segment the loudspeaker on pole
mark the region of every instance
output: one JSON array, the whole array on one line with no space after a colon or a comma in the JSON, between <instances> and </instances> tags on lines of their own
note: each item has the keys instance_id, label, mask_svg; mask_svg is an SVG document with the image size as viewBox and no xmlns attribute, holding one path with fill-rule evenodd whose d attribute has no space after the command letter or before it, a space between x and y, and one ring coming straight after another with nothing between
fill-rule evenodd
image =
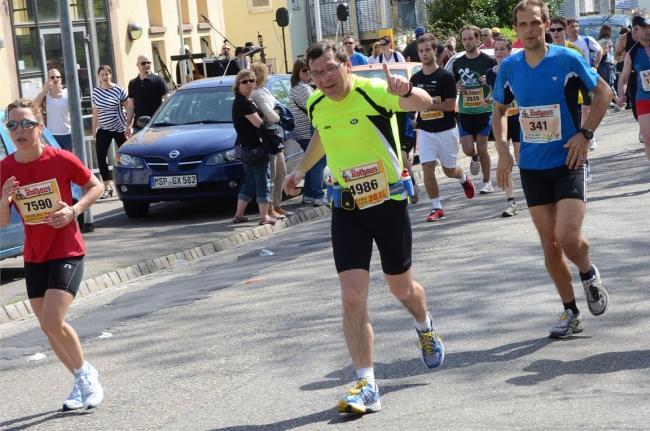
<instances>
[{"instance_id":1,"label":"loudspeaker on pole","mask_svg":"<svg viewBox=\"0 0 650 431\"><path fill-rule=\"evenodd\" d=\"M276 10L276 21L278 26L281 27L285 27L289 25L290 17L288 9L284 7L281 7Z\"/></svg>"}]
</instances>

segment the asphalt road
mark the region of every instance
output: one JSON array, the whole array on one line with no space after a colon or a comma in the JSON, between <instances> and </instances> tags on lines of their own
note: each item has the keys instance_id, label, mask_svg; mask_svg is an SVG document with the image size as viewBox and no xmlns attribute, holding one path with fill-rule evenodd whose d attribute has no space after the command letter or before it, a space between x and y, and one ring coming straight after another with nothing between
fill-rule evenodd
<instances>
[{"instance_id":1,"label":"asphalt road","mask_svg":"<svg viewBox=\"0 0 650 431\"><path fill-rule=\"evenodd\" d=\"M457 182L440 181L447 219L433 224L423 222L430 208L426 200L412 207L414 275L425 287L435 324L444 337L447 353L443 368L430 372L419 359L412 319L387 290L376 253L373 257L369 313L375 332L375 364L384 410L361 418L343 419L335 415L334 404L354 378L342 335L338 286L331 255L328 218L302 224L268 238L77 300L70 313L70 323L80 332L88 358L100 371L107 395L103 404L93 411L62 414L58 410L71 385L71 378L52 355L33 318L1 325L0 428L40 430L161 430L413 429L417 430L500 429L647 429L650 418L650 311L648 258L650 231L648 224L650 169L636 137L636 127L626 113L609 117L598 135L599 147L592 156L594 173L584 231L590 241L592 259L599 267L610 296L610 310L598 319L589 314L574 269L577 300L585 318L585 333L564 341L551 341L546 334L563 309L544 268L539 241L524 204L520 201L520 214L508 220L499 217L506 198L500 192L466 201ZM30 363L26 358L41 351L47 358ZM260 256L261 248L274 252L273 256ZM105 331L111 338L97 338Z\"/></svg>"}]
</instances>

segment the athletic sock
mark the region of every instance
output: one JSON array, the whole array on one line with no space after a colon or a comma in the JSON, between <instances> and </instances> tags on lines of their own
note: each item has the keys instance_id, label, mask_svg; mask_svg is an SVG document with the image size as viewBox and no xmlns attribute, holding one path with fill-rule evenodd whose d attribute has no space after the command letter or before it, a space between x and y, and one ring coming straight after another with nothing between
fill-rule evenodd
<instances>
[{"instance_id":1,"label":"athletic sock","mask_svg":"<svg viewBox=\"0 0 650 431\"><path fill-rule=\"evenodd\" d=\"M577 307L575 299L572 301L567 303L563 303L565 311L570 309L573 312L574 316L577 316L579 312L578 308Z\"/></svg>"},{"instance_id":2,"label":"athletic sock","mask_svg":"<svg viewBox=\"0 0 650 431\"><path fill-rule=\"evenodd\" d=\"M89 369L89 365L87 361L84 361L84 362L81 368L77 369L75 367L74 372L75 376L76 376L87 373Z\"/></svg>"},{"instance_id":3,"label":"athletic sock","mask_svg":"<svg viewBox=\"0 0 650 431\"><path fill-rule=\"evenodd\" d=\"M442 209L441 202L440 203L440 198L435 198L433 199L432 200L432 208L433 210L438 209Z\"/></svg>"},{"instance_id":4,"label":"athletic sock","mask_svg":"<svg viewBox=\"0 0 650 431\"><path fill-rule=\"evenodd\" d=\"M425 321L423 322L418 322L415 318L414 320L416 329L421 332L424 331L429 331L433 329L432 319L431 321L429 314L427 312L427 317Z\"/></svg>"},{"instance_id":5,"label":"athletic sock","mask_svg":"<svg viewBox=\"0 0 650 431\"><path fill-rule=\"evenodd\" d=\"M592 279L595 275L595 271L593 267L594 266L590 266L589 272L585 273L580 272L580 277L582 281L584 281Z\"/></svg>"},{"instance_id":6,"label":"athletic sock","mask_svg":"<svg viewBox=\"0 0 650 431\"><path fill-rule=\"evenodd\" d=\"M464 173L463 171L462 176L459 180L461 184L464 184L467 180L467 176L465 172Z\"/></svg>"},{"instance_id":7,"label":"athletic sock","mask_svg":"<svg viewBox=\"0 0 650 431\"><path fill-rule=\"evenodd\" d=\"M374 369L373 367L368 367L366 368L360 368L356 370L357 377L358 379L365 378L369 385L370 385L374 388L376 388L375 384Z\"/></svg>"}]
</instances>

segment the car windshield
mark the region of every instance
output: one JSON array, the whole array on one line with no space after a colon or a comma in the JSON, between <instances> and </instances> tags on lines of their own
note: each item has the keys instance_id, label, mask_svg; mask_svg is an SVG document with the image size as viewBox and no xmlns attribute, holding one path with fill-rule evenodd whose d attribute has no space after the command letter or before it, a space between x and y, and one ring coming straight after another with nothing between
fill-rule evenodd
<instances>
[{"instance_id":1,"label":"car windshield","mask_svg":"<svg viewBox=\"0 0 650 431\"><path fill-rule=\"evenodd\" d=\"M178 91L171 96L151 122L152 127L161 127L177 125L208 123L232 123L232 105L235 97L230 87L213 87L211 88L200 88Z\"/></svg>"}]
</instances>

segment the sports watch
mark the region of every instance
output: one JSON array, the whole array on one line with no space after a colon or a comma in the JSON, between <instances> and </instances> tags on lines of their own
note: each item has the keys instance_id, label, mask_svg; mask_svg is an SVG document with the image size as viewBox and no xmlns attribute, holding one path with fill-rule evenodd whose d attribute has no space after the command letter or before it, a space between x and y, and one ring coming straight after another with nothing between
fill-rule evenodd
<instances>
[{"instance_id":1,"label":"sports watch","mask_svg":"<svg viewBox=\"0 0 650 431\"><path fill-rule=\"evenodd\" d=\"M588 129L582 128L580 128L579 131L585 138L587 140L591 140L593 137L593 131Z\"/></svg>"}]
</instances>

